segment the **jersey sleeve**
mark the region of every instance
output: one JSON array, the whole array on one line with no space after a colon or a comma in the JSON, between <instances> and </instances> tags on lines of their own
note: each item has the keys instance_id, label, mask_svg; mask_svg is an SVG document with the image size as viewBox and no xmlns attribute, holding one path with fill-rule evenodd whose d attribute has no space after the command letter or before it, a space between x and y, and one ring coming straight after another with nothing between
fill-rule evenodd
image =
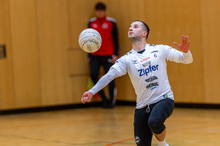
<instances>
[{"instance_id":1,"label":"jersey sleeve","mask_svg":"<svg viewBox=\"0 0 220 146\"><path fill-rule=\"evenodd\" d=\"M115 69L111 68L110 68L108 72L103 76L102 76L99 80L95 85L94 87L89 90L89 92L93 93L93 95L100 91L102 89L107 85L114 79L117 77L117 73Z\"/></svg>"},{"instance_id":2,"label":"jersey sleeve","mask_svg":"<svg viewBox=\"0 0 220 146\"><path fill-rule=\"evenodd\" d=\"M117 77L121 76L125 74L126 74L127 70L126 67L123 57L119 58L116 62L109 70L105 75L101 77L99 81L97 82L93 88L88 91L92 93L93 93L93 95L100 91L102 89L107 85L114 79Z\"/></svg>"},{"instance_id":3,"label":"jersey sleeve","mask_svg":"<svg viewBox=\"0 0 220 146\"><path fill-rule=\"evenodd\" d=\"M113 66L110 68L114 68L117 72L117 76L121 76L126 74L128 70L127 65L126 59L126 55L124 56L123 56L117 60Z\"/></svg>"},{"instance_id":4,"label":"jersey sleeve","mask_svg":"<svg viewBox=\"0 0 220 146\"><path fill-rule=\"evenodd\" d=\"M162 46L163 54L167 60L175 62L180 63L188 64L193 62L193 58L191 53L190 50L186 53L179 51L169 46L163 45Z\"/></svg>"}]
</instances>

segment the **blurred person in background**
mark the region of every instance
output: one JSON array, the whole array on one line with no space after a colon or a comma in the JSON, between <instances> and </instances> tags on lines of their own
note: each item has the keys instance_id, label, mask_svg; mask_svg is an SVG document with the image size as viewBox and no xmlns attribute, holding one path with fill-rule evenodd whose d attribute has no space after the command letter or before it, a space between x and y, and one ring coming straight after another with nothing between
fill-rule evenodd
<instances>
[{"instance_id":1,"label":"blurred person in background","mask_svg":"<svg viewBox=\"0 0 220 146\"><path fill-rule=\"evenodd\" d=\"M95 14L96 16L90 19L89 22L88 27L97 30L100 34L102 38L102 44L99 50L93 53L89 53L88 55L89 59L90 71L90 76L95 85L98 81L99 72L101 65L104 69L105 73L107 73L109 69L115 62L118 58L118 51L119 47L118 38L118 32L116 24L116 20L110 17L106 16L106 5L100 2L95 5ZM109 83L108 87L109 91L109 97L107 97L103 90L98 91L102 99L102 104L103 108L111 108L115 107L117 90L115 86L115 81L113 80Z\"/></svg>"}]
</instances>

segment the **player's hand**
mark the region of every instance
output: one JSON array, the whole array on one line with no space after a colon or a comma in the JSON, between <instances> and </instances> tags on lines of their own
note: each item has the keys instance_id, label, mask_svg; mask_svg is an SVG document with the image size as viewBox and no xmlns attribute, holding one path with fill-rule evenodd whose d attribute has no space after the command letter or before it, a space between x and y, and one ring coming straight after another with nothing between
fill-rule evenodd
<instances>
[{"instance_id":1,"label":"player's hand","mask_svg":"<svg viewBox=\"0 0 220 146\"><path fill-rule=\"evenodd\" d=\"M113 54L112 57L112 62L114 65L115 62L118 58L118 56Z\"/></svg>"},{"instance_id":2,"label":"player's hand","mask_svg":"<svg viewBox=\"0 0 220 146\"><path fill-rule=\"evenodd\" d=\"M190 48L190 45L191 41L188 41L188 36L186 36L182 35L182 41L180 45L179 45L175 42L174 41L174 45L176 45L180 51L187 53Z\"/></svg>"},{"instance_id":3,"label":"player's hand","mask_svg":"<svg viewBox=\"0 0 220 146\"><path fill-rule=\"evenodd\" d=\"M90 92L85 92L82 96L81 101L84 105L85 103L86 102L90 102L93 96L94 95Z\"/></svg>"}]
</instances>

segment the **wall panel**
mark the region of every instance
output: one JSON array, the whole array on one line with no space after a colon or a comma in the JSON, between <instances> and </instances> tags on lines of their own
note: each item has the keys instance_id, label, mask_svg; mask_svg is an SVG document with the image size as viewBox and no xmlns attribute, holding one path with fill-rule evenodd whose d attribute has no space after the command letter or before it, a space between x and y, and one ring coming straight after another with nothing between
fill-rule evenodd
<instances>
[{"instance_id":1,"label":"wall panel","mask_svg":"<svg viewBox=\"0 0 220 146\"><path fill-rule=\"evenodd\" d=\"M151 29L148 42L155 44L165 44L176 48L173 42L181 43L181 34L188 35L191 42L191 51L193 55L194 61L191 65L185 65L176 63L168 62L167 70L171 86L174 92L175 100L177 102L194 102L199 103L204 101L203 70L203 58L201 41L200 22L200 13L199 0L192 1L188 0L184 1L166 0L167 1L160 0L158 1L145 1L145 5L149 8L145 10L146 18L145 18Z\"/></svg>"},{"instance_id":2,"label":"wall panel","mask_svg":"<svg viewBox=\"0 0 220 146\"><path fill-rule=\"evenodd\" d=\"M219 73L220 75L220 70L219 65L220 67L220 62L219 53L220 55L219 43L220 37L219 39L220 29L220 11L219 9L220 5L220 1L216 0L208 0L210 1L205 0L201 0L200 8L201 12L201 23L202 41L201 39L202 45L203 59L204 73L204 77L205 95L204 93L205 98L204 102L207 103L220 103L220 97L219 99L220 92L219 88L220 78Z\"/></svg>"},{"instance_id":3,"label":"wall panel","mask_svg":"<svg viewBox=\"0 0 220 146\"><path fill-rule=\"evenodd\" d=\"M0 109L9 109L14 108L14 91L13 82L12 57L11 53L10 34L9 15L9 8L8 1L6 0L0 0L1 5L0 6L0 44L3 45L3 44L6 45L6 58L4 58L0 59Z\"/></svg>"},{"instance_id":4,"label":"wall panel","mask_svg":"<svg viewBox=\"0 0 220 146\"><path fill-rule=\"evenodd\" d=\"M145 8L143 4L145 0L126 0L128 1L120 0L110 0L112 1L107 1L107 3L108 9L107 9L109 16L115 18L117 22L118 29L119 35L119 48L120 48L119 52L119 56L121 56L125 54L131 50L132 49L131 42L128 38L128 30L131 23L135 20L144 20L145 16L144 12L143 14ZM136 96L135 92L128 75L125 76L121 77L120 77L116 79L116 86L118 91L117 98L119 100L123 100L134 101L136 100Z\"/></svg>"},{"instance_id":5,"label":"wall panel","mask_svg":"<svg viewBox=\"0 0 220 146\"><path fill-rule=\"evenodd\" d=\"M72 82L73 89L72 87L72 89L74 100L73 102L76 103L81 103L81 99L82 95L86 90L87 92L87 86L88 76L75 76L71 78Z\"/></svg>"},{"instance_id":6,"label":"wall panel","mask_svg":"<svg viewBox=\"0 0 220 146\"><path fill-rule=\"evenodd\" d=\"M144 20L145 16L144 10L145 8L144 4L143 6L145 0L125 0L127 1L121 0L110 0L112 1L107 1L107 3L106 3L108 7L107 11L109 16L114 18L116 19L119 33L119 41L120 49L119 51L120 55L124 55L125 54L132 49L131 43L129 39L128 38L128 30L131 23L135 20Z\"/></svg>"},{"instance_id":7,"label":"wall panel","mask_svg":"<svg viewBox=\"0 0 220 146\"><path fill-rule=\"evenodd\" d=\"M43 105L48 105L67 104L73 102L72 90L71 85L71 79L69 78L68 63L68 50L70 47L69 28L68 0L37 0L37 8L38 30L39 41L40 61L40 66L41 80L40 78L41 84Z\"/></svg>"},{"instance_id":8,"label":"wall panel","mask_svg":"<svg viewBox=\"0 0 220 146\"><path fill-rule=\"evenodd\" d=\"M35 0L9 0L10 11L11 33L11 37L13 64L14 79L15 97L15 103L16 107L32 107L41 105L40 83L39 64L39 57L37 33L36 12Z\"/></svg>"},{"instance_id":9,"label":"wall panel","mask_svg":"<svg viewBox=\"0 0 220 146\"><path fill-rule=\"evenodd\" d=\"M68 52L68 62L69 74L70 78L72 76L80 76L84 75L86 76L90 74L88 74L89 70L89 59L87 57L87 53L86 53L80 49L79 48L77 49L69 49Z\"/></svg>"},{"instance_id":10,"label":"wall panel","mask_svg":"<svg viewBox=\"0 0 220 146\"><path fill-rule=\"evenodd\" d=\"M7 57L4 59L0 59L0 109L7 109L54 105L79 103L82 94L87 88L87 83L89 72L87 53L83 52L78 45L78 37L81 31L87 27L89 18L94 17L94 6L99 0L84 0L80 1L74 0L0 0L0 44L6 44L7 50ZM195 103L220 103L218 87L220 80L217 74L220 74L219 63L218 35L220 32L220 9L219 11L220 2L216 0L196 0L192 1L188 0L183 1L167 0L148 1L144 0L101 0L107 4L107 12L108 16L115 18L118 26L120 47L119 56L126 54L131 48L131 43L127 36L129 26L134 20L139 19L145 21L150 27L151 31L148 39L148 43L155 44L165 44L174 47L173 42L181 43L181 34L188 35L191 41L191 50L194 60L193 64L186 65L168 62L168 74L171 86L174 92L176 102ZM136 97L128 75L116 79L116 85L118 89L117 100L135 101Z\"/></svg>"}]
</instances>

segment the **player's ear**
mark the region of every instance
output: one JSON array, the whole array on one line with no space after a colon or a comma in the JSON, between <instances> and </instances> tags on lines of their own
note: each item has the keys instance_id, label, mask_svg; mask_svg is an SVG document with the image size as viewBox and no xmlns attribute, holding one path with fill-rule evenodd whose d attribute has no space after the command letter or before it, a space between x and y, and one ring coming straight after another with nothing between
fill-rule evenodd
<instances>
[{"instance_id":1,"label":"player's ear","mask_svg":"<svg viewBox=\"0 0 220 146\"><path fill-rule=\"evenodd\" d=\"M147 36L147 32L146 31L142 31L144 32L142 33L145 38Z\"/></svg>"}]
</instances>

